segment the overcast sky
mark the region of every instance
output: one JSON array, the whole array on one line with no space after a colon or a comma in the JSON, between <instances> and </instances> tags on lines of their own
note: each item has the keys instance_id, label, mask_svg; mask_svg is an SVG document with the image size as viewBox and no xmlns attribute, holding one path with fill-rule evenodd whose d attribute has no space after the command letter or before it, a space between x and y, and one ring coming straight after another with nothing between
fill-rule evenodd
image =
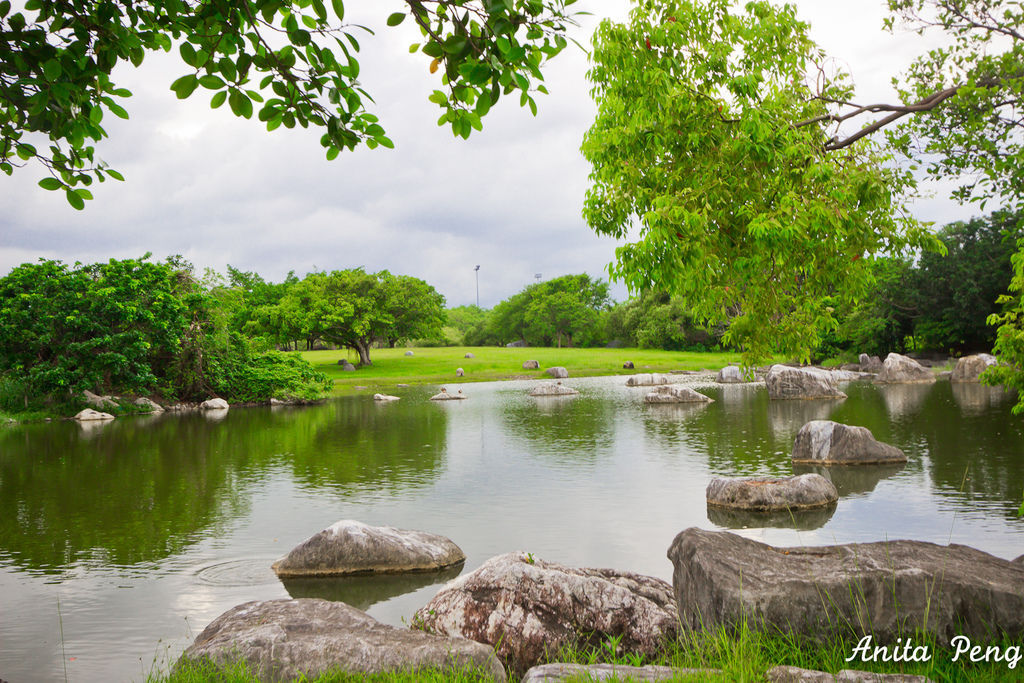
<instances>
[{"instance_id":1,"label":"overcast sky","mask_svg":"<svg viewBox=\"0 0 1024 683\"><path fill-rule=\"evenodd\" d=\"M406 49L418 36L411 26L384 28L384 18L402 3L377 0L348 0L346 18L374 27L378 35L362 39L360 80L378 103L375 109L397 149L358 150L327 163L316 133L301 130L266 132L261 123L234 118L226 107L212 112L201 89L188 101L176 100L168 84L187 70L176 55L149 55L141 68L121 70L115 81L135 94L126 103L131 120L104 119L109 138L99 145L98 154L128 179L91 187L96 198L81 213L69 207L61 195L36 188L42 171L29 168L0 179L0 273L40 257L87 262L152 254L157 258L180 253L198 266L223 271L228 264L278 281L288 273L356 267L413 275L433 284L452 306L476 302L474 266L479 265L479 304L489 308L535 279L582 272L607 279L606 266L614 258L615 240L597 237L580 218L589 167L578 149L595 111L587 92L585 54L571 46L544 70L551 96L538 96L539 114L536 119L509 98L484 118L484 130L465 142L435 124L440 111L425 99L438 83L428 72L429 59ZM915 35L883 32L884 0L798 0L799 16L811 22L814 39L853 74L860 100L894 100L888 81L926 47ZM594 12L573 35L585 45L600 18L625 19L630 4L624 0L583 0L574 6ZM916 204L917 217L943 224L972 214L946 199L939 187L934 198ZM624 300L627 291L616 284L613 297Z\"/></svg>"}]
</instances>

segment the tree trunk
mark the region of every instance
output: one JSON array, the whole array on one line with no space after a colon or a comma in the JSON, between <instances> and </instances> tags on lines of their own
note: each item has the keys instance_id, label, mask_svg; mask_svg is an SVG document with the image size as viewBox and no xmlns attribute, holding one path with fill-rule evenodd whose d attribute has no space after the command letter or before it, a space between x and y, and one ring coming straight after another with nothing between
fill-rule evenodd
<instances>
[{"instance_id":1,"label":"tree trunk","mask_svg":"<svg viewBox=\"0 0 1024 683\"><path fill-rule=\"evenodd\" d=\"M360 364L364 366L372 365L372 361L370 360L369 347L369 343L361 340L356 342L353 346L358 353L360 358Z\"/></svg>"}]
</instances>

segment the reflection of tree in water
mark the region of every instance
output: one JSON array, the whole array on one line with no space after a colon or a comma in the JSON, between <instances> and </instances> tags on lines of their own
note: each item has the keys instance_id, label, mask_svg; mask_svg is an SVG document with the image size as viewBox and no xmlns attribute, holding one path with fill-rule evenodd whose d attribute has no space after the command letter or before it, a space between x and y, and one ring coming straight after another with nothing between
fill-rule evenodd
<instances>
[{"instance_id":1,"label":"reflection of tree in water","mask_svg":"<svg viewBox=\"0 0 1024 683\"><path fill-rule=\"evenodd\" d=\"M24 568L55 573L79 561L122 566L155 561L182 551L189 543L246 513L246 489L272 465L291 465L300 481L343 489L371 486L390 491L419 485L437 475L446 432L446 417L439 411L425 418L413 411L373 414L372 401L341 400L320 406L276 411L261 409L231 410L222 423L212 423L197 414L138 419L124 417L85 435L75 423L33 424L0 429L0 556Z\"/></svg>"},{"instance_id":2,"label":"reflection of tree in water","mask_svg":"<svg viewBox=\"0 0 1024 683\"><path fill-rule=\"evenodd\" d=\"M882 396L891 419L895 421L905 421L911 419L916 419L924 404L926 399L935 385L931 383L916 383L912 384L886 384L876 385L878 391Z\"/></svg>"},{"instance_id":3,"label":"reflection of tree in water","mask_svg":"<svg viewBox=\"0 0 1024 683\"><path fill-rule=\"evenodd\" d=\"M799 464L793 464L793 472L798 475L808 473L819 474L832 482L841 497L848 495L866 493L873 491L879 482L898 473L903 470L905 465L901 463L892 465L871 465L819 466Z\"/></svg>"},{"instance_id":4,"label":"reflection of tree in water","mask_svg":"<svg viewBox=\"0 0 1024 683\"><path fill-rule=\"evenodd\" d=\"M773 429L769 414L770 402L763 385L722 385L700 389L716 401L687 419L674 423L661 420L646 419L645 424L649 433L666 443L683 442L691 449L706 454L709 467L713 475L734 476L767 475L788 475L790 470L789 458L793 437L779 438ZM675 438L667 430L678 430L680 434Z\"/></svg>"},{"instance_id":5,"label":"reflection of tree in water","mask_svg":"<svg viewBox=\"0 0 1024 683\"><path fill-rule=\"evenodd\" d=\"M996 408L1006 402L1013 393L1000 386L989 386L976 383L951 383L951 392L956 403L964 416L977 416L992 408Z\"/></svg>"},{"instance_id":6,"label":"reflection of tree in water","mask_svg":"<svg viewBox=\"0 0 1024 683\"><path fill-rule=\"evenodd\" d=\"M726 529L757 528L790 528L800 530L814 530L823 526L832 518L837 506L834 504L829 506L805 510L757 512L722 508L709 505L707 509L708 520L713 524Z\"/></svg>"},{"instance_id":7,"label":"reflection of tree in water","mask_svg":"<svg viewBox=\"0 0 1024 683\"><path fill-rule=\"evenodd\" d=\"M386 405L378 405L367 397L352 397L327 403L322 414L326 424L318 425L300 447L289 450L286 461L293 469L296 479L310 486L334 488L343 491L368 488L390 492L423 486L436 479L445 453L448 416L446 411L426 401L404 401Z\"/></svg>"},{"instance_id":8,"label":"reflection of tree in water","mask_svg":"<svg viewBox=\"0 0 1024 683\"><path fill-rule=\"evenodd\" d=\"M768 416L774 436L781 440L789 442L790 448L801 427L814 420L829 420L834 411L844 401L841 399L816 399L812 400L768 400Z\"/></svg>"},{"instance_id":9,"label":"reflection of tree in water","mask_svg":"<svg viewBox=\"0 0 1024 683\"><path fill-rule=\"evenodd\" d=\"M950 493L957 492L969 501L983 501L996 503L1005 508L1006 516L1015 519L1024 485L1024 417L1011 415L1012 401L1005 400L979 413L976 405L963 412L955 399L954 389L949 382L938 382L912 424L904 426L901 432L913 432L910 437L920 441L929 456L929 473L937 488Z\"/></svg>"},{"instance_id":10,"label":"reflection of tree in water","mask_svg":"<svg viewBox=\"0 0 1024 683\"><path fill-rule=\"evenodd\" d=\"M501 415L505 431L509 436L526 442L529 453L558 461L569 463L593 462L602 454L609 454L614 444L614 425L616 417L616 405L613 401L584 394L567 400L550 397L516 397L504 403Z\"/></svg>"},{"instance_id":11,"label":"reflection of tree in water","mask_svg":"<svg viewBox=\"0 0 1024 683\"><path fill-rule=\"evenodd\" d=\"M421 588L446 582L457 577L463 569L463 563L450 567L438 572L420 572L401 574L341 577L292 578L280 580L291 598L318 598L346 603L361 610L365 610L377 603L412 592Z\"/></svg>"}]
</instances>

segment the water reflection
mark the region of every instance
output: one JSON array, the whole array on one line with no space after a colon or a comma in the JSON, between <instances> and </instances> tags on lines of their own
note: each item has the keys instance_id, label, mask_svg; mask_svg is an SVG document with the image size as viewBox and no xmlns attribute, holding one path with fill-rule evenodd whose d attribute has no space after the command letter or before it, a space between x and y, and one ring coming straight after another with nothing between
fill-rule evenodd
<instances>
[{"instance_id":1,"label":"water reflection","mask_svg":"<svg viewBox=\"0 0 1024 683\"><path fill-rule=\"evenodd\" d=\"M305 578L281 579L284 588L292 598L318 598L346 603L363 611L380 602L429 586L444 583L459 576L464 566L460 564L438 572L422 572L402 574L343 577Z\"/></svg>"},{"instance_id":2,"label":"water reflection","mask_svg":"<svg viewBox=\"0 0 1024 683\"><path fill-rule=\"evenodd\" d=\"M876 385L878 391L882 396L889 415L893 420L905 420L913 417L921 411L925 401L935 385L934 383L915 383L913 384L882 384Z\"/></svg>"},{"instance_id":3,"label":"water reflection","mask_svg":"<svg viewBox=\"0 0 1024 683\"><path fill-rule=\"evenodd\" d=\"M708 505L707 510L707 518L713 524L726 529L767 528L788 528L805 531L817 529L824 526L833 516L837 506L834 504L826 507L803 510L786 510L759 512L722 508Z\"/></svg>"},{"instance_id":4,"label":"water reflection","mask_svg":"<svg viewBox=\"0 0 1024 683\"><path fill-rule=\"evenodd\" d=\"M616 408L614 403L593 395L582 395L561 400L556 397L547 397L542 400L523 394L508 398L501 411L502 425L509 436L522 441L529 452L564 463L583 462L592 462L602 455L610 454L614 443Z\"/></svg>"},{"instance_id":5,"label":"water reflection","mask_svg":"<svg viewBox=\"0 0 1024 683\"><path fill-rule=\"evenodd\" d=\"M773 432L778 439L790 439L790 447L796 434L803 425L814 420L828 420L836 408L842 403L844 399L818 399L814 400L769 400L768 409L769 422Z\"/></svg>"},{"instance_id":6,"label":"water reflection","mask_svg":"<svg viewBox=\"0 0 1024 683\"><path fill-rule=\"evenodd\" d=\"M0 556L27 570L60 573L75 564L129 566L157 561L182 551L189 544L248 512L247 491L272 466L287 465L301 484L347 491L369 487L395 493L425 485L439 474L446 437L446 416L441 411L424 411L420 406L382 418L373 409L372 402L354 400L283 412L255 409L140 418L123 418L90 428L67 422L27 425L0 429ZM206 415L219 412L224 422L211 422Z\"/></svg>"},{"instance_id":7,"label":"water reflection","mask_svg":"<svg viewBox=\"0 0 1024 683\"><path fill-rule=\"evenodd\" d=\"M854 494L868 493L874 490L879 482L898 473L904 469L904 463L892 465L864 465L830 466L832 467L794 464L793 468L794 474L812 473L821 475L833 483L841 497Z\"/></svg>"},{"instance_id":8,"label":"water reflection","mask_svg":"<svg viewBox=\"0 0 1024 683\"><path fill-rule=\"evenodd\" d=\"M976 383L951 383L951 391L954 399L964 415L978 416L990 408L997 407L1007 400L1011 393L1000 386L989 386Z\"/></svg>"}]
</instances>

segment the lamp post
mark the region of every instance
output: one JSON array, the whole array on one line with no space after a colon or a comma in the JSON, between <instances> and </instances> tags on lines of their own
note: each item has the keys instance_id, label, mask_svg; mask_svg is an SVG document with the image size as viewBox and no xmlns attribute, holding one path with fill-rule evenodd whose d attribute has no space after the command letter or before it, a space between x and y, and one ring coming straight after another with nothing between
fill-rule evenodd
<instances>
[{"instance_id":1,"label":"lamp post","mask_svg":"<svg viewBox=\"0 0 1024 683\"><path fill-rule=\"evenodd\" d=\"M479 275L480 265L476 265L474 270L476 274L476 305L479 309Z\"/></svg>"}]
</instances>

